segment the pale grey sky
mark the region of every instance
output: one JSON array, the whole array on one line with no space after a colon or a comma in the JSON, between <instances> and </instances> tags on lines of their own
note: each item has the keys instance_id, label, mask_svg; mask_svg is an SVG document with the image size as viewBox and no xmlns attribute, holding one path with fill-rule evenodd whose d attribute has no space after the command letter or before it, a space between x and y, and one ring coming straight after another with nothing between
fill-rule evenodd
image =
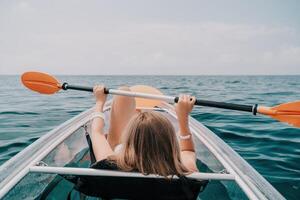
<instances>
[{"instance_id":1,"label":"pale grey sky","mask_svg":"<svg viewBox=\"0 0 300 200\"><path fill-rule=\"evenodd\" d=\"M151 0L147 1L139 0L128 1L124 0L20 0L0 0L0 74L19 74L29 70L36 70L56 74L200 74L300 74L300 1L296 0L243 0L201 1Z\"/></svg>"}]
</instances>

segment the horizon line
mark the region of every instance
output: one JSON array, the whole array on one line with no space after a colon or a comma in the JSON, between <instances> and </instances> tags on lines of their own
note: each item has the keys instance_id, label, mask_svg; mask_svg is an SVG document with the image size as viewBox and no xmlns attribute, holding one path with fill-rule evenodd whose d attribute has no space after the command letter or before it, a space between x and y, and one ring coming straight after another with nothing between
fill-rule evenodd
<instances>
[{"instance_id":1,"label":"horizon line","mask_svg":"<svg viewBox=\"0 0 300 200\"><path fill-rule=\"evenodd\" d=\"M298 74L54 74L46 73L50 75L61 76L299 76L300 74L300 73ZM0 74L0 76L18 76L22 75L21 73L19 74Z\"/></svg>"}]
</instances>

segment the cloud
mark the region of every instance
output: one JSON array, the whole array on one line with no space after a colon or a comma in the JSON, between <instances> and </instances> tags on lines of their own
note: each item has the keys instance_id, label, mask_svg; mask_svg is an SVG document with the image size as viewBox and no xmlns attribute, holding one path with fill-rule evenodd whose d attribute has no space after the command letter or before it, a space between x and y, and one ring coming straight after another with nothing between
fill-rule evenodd
<instances>
[{"instance_id":1,"label":"cloud","mask_svg":"<svg viewBox=\"0 0 300 200\"><path fill-rule=\"evenodd\" d=\"M21 73L27 70L38 70L58 74L267 74L272 70L276 74L291 74L300 73L300 48L299 31L293 27L278 25L269 25L207 21L184 22L180 21L165 21L138 19L134 20L104 13L98 15L92 11L90 15L73 18L73 13L62 13L64 6L54 13L36 8L26 1L21 1L16 6L11 8L11 13L6 15L8 19L0 21L4 28L0 34L0 73L5 74Z\"/></svg>"}]
</instances>

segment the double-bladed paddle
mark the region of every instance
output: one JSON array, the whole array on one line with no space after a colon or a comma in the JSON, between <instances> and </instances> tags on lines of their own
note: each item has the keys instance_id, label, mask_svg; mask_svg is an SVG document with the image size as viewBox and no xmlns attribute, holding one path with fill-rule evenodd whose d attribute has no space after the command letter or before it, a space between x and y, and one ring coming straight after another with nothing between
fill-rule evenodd
<instances>
[{"instance_id":1,"label":"double-bladed paddle","mask_svg":"<svg viewBox=\"0 0 300 200\"><path fill-rule=\"evenodd\" d=\"M213 101L204 100L196 99L195 105L211 107L250 112L254 115L258 113L269 116L273 118L278 120L300 128L300 101L286 103L282 104L272 107L260 106L256 104L254 105L245 105L229 103ZM28 88L34 91L44 94L53 94L57 92L62 89L65 90L77 90L84 91L93 92L93 87L88 87L82 86L70 85L67 83L60 84L58 80L54 77L48 74L39 72L27 72L22 75L21 79L23 84ZM118 90L114 89L105 88L105 94L121 95L126 96L137 97L137 103L143 100L140 98L150 99L154 99L147 104L154 105L161 101L165 101L169 103L177 103L179 98L180 97L167 96L162 94L158 89L148 86L139 85L131 87L131 91Z\"/></svg>"}]
</instances>

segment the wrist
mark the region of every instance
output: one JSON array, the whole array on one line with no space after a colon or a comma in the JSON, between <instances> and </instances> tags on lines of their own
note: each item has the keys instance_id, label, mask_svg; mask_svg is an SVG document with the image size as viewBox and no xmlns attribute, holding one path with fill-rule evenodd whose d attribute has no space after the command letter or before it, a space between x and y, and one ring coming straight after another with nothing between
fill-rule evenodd
<instances>
[{"instance_id":1,"label":"wrist","mask_svg":"<svg viewBox=\"0 0 300 200\"><path fill-rule=\"evenodd\" d=\"M95 111L98 112L102 112L103 111L104 103L105 102L99 101L96 102Z\"/></svg>"},{"instance_id":2,"label":"wrist","mask_svg":"<svg viewBox=\"0 0 300 200\"><path fill-rule=\"evenodd\" d=\"M184 126L186 127L179 127L179 131L180 135L186 135L191 133L191 132L188 126Z\"/></svg>"}]
</instances>

